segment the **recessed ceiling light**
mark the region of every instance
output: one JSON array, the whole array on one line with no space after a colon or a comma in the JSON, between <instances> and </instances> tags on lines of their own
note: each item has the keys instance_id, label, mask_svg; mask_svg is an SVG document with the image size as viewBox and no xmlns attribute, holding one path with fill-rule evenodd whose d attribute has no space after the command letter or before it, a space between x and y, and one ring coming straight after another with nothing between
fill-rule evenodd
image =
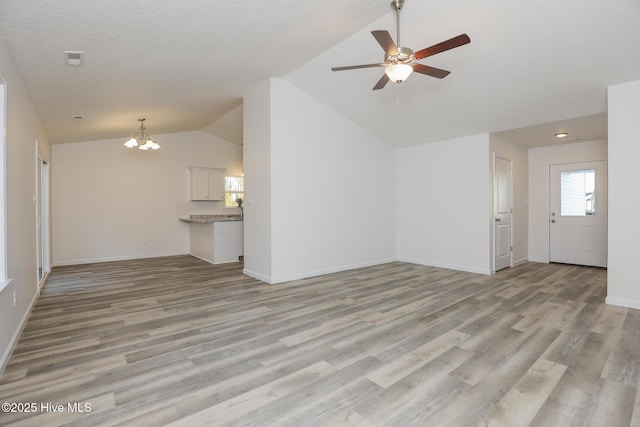
<instances>
[{"instance_id":1,"label":"recessed ceiling light","mask_svg":"<svg viewBox=\"0 0 640 427\"><path fill-rule=\"evenodd\" d=\"M558 132L560 133L556 133L555 136L557 138L564 138L569 135L568 134L567 132Z\"/></svg>"}]
</instances>

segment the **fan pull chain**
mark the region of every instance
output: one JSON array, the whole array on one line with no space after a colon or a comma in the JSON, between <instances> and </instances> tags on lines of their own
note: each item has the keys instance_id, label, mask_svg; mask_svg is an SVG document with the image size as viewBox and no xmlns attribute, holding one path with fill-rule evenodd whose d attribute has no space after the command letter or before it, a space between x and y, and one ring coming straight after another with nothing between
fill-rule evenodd
<instances>
[{"instance_id":1,"label":"fan pull chain","mask_svg":"<svg viewBox=\"0 0 640 427\"><path fill-rule=\"evenodd\" d=\"M399 100L397 98L396 102L396 106L399 111L401 107L400 104Z\"/></svg>"}]
</instances>

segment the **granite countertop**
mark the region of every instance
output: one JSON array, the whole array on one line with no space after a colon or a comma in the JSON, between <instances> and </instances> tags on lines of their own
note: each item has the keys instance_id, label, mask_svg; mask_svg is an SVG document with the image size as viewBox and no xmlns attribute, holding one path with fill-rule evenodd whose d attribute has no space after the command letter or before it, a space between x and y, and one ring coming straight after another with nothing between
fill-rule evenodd
<instances>
[{"instance_id":1,"label":"granite countertop","mask_svg":"<svg viewBox=\"0 0 640 427\"><path fill-rule=\"evenodd\" d=\"M243 217L239 215L190 215L187 217L180 217L179 220L184 222L193 223L207 223L227 221L243 221Z\"/></svg>"}]
</instances>

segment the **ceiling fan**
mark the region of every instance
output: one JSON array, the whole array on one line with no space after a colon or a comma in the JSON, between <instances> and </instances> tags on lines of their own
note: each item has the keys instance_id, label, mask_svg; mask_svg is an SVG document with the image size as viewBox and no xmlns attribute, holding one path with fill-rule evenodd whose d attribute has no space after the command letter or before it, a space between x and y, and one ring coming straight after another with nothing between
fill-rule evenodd
<instances>
[{"instance_id":1,"label":"ceiling fan","mask_svg":"<svg viewBox=\"0 0 640 427\"><path fill-rule=\"evenodd\" d=\"M338 67L333 67L331 71L338 71L376 67L385 67L385 72L372 90L382 89L390 79L396 83L401 83L407 79L411 73L415 72L442 79L451 73L448 71L418 63L417 61L436 54L470 43L470 39L467 34L463 34L415 52L410 48L400 47L400 12L406 0L393 0L390 5L396 10L397 38L395 44L388 31L384 30L376 30L371 33L385 51L385 58L383 63L378 63Z\"/></svg>"}]
</instances>

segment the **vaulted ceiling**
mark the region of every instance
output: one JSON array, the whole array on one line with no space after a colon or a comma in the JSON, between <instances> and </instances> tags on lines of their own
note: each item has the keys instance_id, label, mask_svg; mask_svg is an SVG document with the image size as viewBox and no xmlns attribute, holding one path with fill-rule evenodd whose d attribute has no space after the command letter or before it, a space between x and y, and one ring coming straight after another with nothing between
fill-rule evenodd
<instances>
[{"instance_id":1,"label":"vaulted ceiling","mask_svg":"<svg viewBox=\"0 0 640 427\"><path fill-rule=\"evenodd\" d=\"M535 2L451 0L407 0L401 14L401 45L417 50L462 33L468 33L472 43L425 59L421 63L452 71L442 80L413 73L401 86L390 82L382 91L370 90L383 73L381 67L332 73L330 67L383 61L385 55L369 31L384 28L396 37L395 17L388 0L363 0L308 2L293 0L247 0L225 1L197 0L112 0L97 2L82 0L0 0L0 34L10 47L52 142L58 143L129 136L137 126L136 118L145 117L152 134L203 129L237 139L239 134L223 128L235 126L236 120L226 119L224 126L212 124L225 115L238 118L243 94L264 79L280 76L390 143L399 147L474 134L507 131L505 138L521 139L514 129L525 128L530 145L540 144L540 138L531 134L537 125L553 122L552 128L593 122L589 120L568 120L588 116L600 118L593 135L605 134L606 90L609 85L640 79L640 2L633 0L540 0ZM65 65L64 51L84 51L82 67ZM582 129L583 138L590 139L592 130Z\"/></svg>"}]
</instances>

